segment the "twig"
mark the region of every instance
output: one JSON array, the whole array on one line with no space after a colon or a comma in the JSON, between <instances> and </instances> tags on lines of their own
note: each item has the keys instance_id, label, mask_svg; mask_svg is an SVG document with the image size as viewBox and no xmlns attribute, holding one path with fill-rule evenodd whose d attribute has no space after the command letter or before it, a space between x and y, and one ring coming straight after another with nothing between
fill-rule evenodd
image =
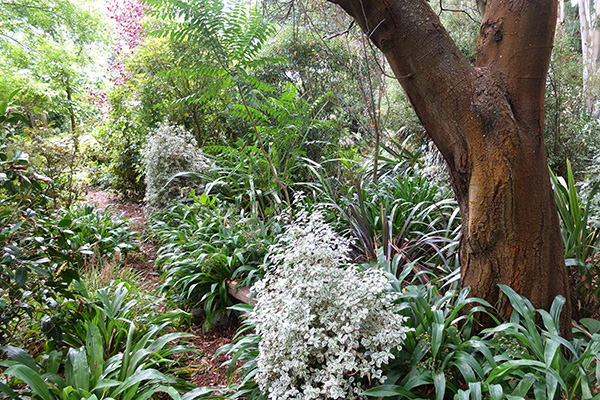
<instances>
[{"instance_id":1,"label":"twig","mask_svg":"<svg viewBox=\"0 0 600 400\"><path fill-rule=\"evenodd\" d=\"M443 6L443 0L439 0L440 4L440 15L439 13L440 16L441 12L448 11L446 12L462 13L466 14L473 22L478 23L480 23L472 17L466 10L462 9L445 9Z\"/></svg>"},{"instance_id":2,"label":"twig","mask_svg":"<svg viewBox=\"0 0 600 400\"><path fill-rule=\"evenodd\" d=\"M354 19L350 24L348 28L342 32L335 33L325 38L326 40L330 40L337 37L344 35L350 32L355 23Z\"/></svg>"}]
</instances>

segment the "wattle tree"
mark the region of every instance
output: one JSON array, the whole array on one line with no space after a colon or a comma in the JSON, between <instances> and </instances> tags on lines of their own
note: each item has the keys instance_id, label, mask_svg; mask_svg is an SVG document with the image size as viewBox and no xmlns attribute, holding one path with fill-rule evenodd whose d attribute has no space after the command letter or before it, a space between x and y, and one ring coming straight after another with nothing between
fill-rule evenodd
<instances>
[{"instance_id":1,"label":"wattle tree","mask_svg":"<svg viewBox=\"0 0 600 400\"><path fill-rule=\"evenodd\" d=\"M562 332L569 336L571 315L568 283L559 223L549 176L543 133L544 92L557 15L557 2L553 0L488 0L479 34L476 65L471 65L461 53L426 0L332 0L353 17L365 33L384 54L428 133L443 155L450 169L451 183L461 210L463 223L460 250L462 285L471 287L471 294L492 302L505 317L511 312L509 302L502 299L497 284L506 284L530 299L535 307L549 309L554 298L561 294L567 301L562 317Z\"/></svg>"}]
</instances>

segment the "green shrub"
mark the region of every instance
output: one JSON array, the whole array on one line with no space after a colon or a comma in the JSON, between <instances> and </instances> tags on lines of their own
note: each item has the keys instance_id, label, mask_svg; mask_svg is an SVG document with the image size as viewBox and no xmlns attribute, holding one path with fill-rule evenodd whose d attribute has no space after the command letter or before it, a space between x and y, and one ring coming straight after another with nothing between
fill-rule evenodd
<instances>
[{"instance_id":1,"label":"green shrub","mask_svg":"<svg viewBox=\"0 0 600 400\"><path fill-rule=\"evenodd\" d=\"M72 299L74 295L71 284L87 268L111 260L118 259L137 249L137 237L122 219L113 220L112 214L94 210L90 205L59 210L48 216L36 213L29 209L20 211L14 217L9 210L0 214L0 219L4 225L0 232L0 242L4 245L0 267L0 306L2 310L0 322L0 344L9 341L22 327L21 323L36 322L39 318L44 325L43 332L59 342L63 339L59 321L61 316L55 314L62 299Z\"/></svg>"},{"instance_id":2,"label":"green shrub","mask_svg":"<svg viewBox=\"0 0 600 400\"><path fill-rule=\"evenodd\" d=\"M81 150L79 133L62 134L54 130L27 129L27 138L18 138L18 146L30 155L30 165L35 171L43 176L47 183L42 194L47 197L52 208L69 207L77 201L81 193L81 179L84 157Z\"/></svg>"},{"instance_id":3,"label":"green shrub","mask_svg":"<svg viewBox=\"0 0 600 400\"><path fill-rule=\"evenodd\" d=\"M111 107L108 121L97 129L92 135L96 142L86 151L91 169L92 182L97 185L114 189L126 197L138 200L143 198L145 191L142 151L149 127L143 122L138 114L139 107L135 105L137 101L129 85L114 88L110 93Z\"/></svg>"},{"instance_id":4,"label":"green shrub","mask_svg":"<svg viewBox=\"0 0 600 400\"><path fill-rule=\"evenodd\" d=\"M600 349L600 321L584 320L588 330L580 328L574 330L575 339L569 341L559 336L559 320L564 298L558 296L549 311L534 309L529 301L505 285L499 286L511 303L514 310L509 321L498 320L491 312L492 308L480 300L468 297L468 289L439 294L435 286L408 286L403 288L399 280L394 286L400 292L399 312L409 318L406 325L414 328L407 336L401 351L389 366L387 384L364 392L370 397L400 399L441 399L445 398L476 399L533 398L537 399L580 398L592 398L600 378L597 368L597 359ZM474 331L474 314L483 312L495 322L494 327L484 330L477 336Z\"/></svg>"},{"instance_id":5,"label":"green shrub","mask_svg":"<svg viewBox=\"0 0 600 400\"><path fill-rule=\"evenodd\" d=\"M597 278L600 273L600 261L596 255L600 247L600 227L598 221L594 221L591 214L594 198L599 188L598 183L593 184L589 191L587 201L579 195L569 159L566 161L567 181L550 172L558 212L561 222L561 229L565 252L566 263L569 270L569 278L572 291L572 303L575 307L576 314L580 317L590 316L597 310L600 303L600 286Z\"/></svg>"},{"instance_id":6,"label":"green shrub","mask_svg":"<svg viewBox=\"0 0 600 400\"><path fill-rule=\"evenodd\" d=\"M586 94L582 93L583 72L581 54L574 45L572 40L579 35L566 35L563 30L558 29L548 74L545 104L545 141L549 164L552 170L559 175L567 176L567 166L565 161L569 159L574 171L578 174L586 170L590 165L590 161L597 153L600 143L598 139L599 121L596 115L589 115L586 109ZM598 84L597 80L594 85Z\"/></svg>"},{"instance_id":7,"label":"green shrub","mask_svg":"<svg viewBox=\"0 0 600 400\"><path fill-rule=\"evenodd\" d=\"M387 378L384 384L361 392L364 397L398 399L456 399L460 400L493 399L591 399L597 397L600 383L600 320L585 319L574 325L572 341L559 336L560 313L565 302L564 297L557 297L549 311L535 310L529 301L503 284L500 288L512 304L513 312L509 320L502 320L493 311L493 307L482 300L468 297L469 289L441 291L436 285L443 281L433 281L427 285L415 285L406 279L414 269L410 263L399 270L401 255L397 255L391 262L383 258L373 267L382 270L387 276L392 289L397 293L396 312L407 319L402 325L409 328L401 348L383 369ZM258 359L261 337L253 332L255 322L251 317L254 306L236 306L238 310L245 311L247 317L236 341L219 350L233 355L230 367L230 382L227 389L215 389L203 398L233 399L240 394L251 399L266 399L269 393L261 391L255 380L259 371ZM493 322L492 327L478 332L478 320L484 317ZM303 398L306 394L301 390L290 398ZM234 367L239 360L245 362L237 372ZM283 307L278 312L284 312L289 308ZM293 336L284 337L291 341Z\"/></svg>"}]
</instances>

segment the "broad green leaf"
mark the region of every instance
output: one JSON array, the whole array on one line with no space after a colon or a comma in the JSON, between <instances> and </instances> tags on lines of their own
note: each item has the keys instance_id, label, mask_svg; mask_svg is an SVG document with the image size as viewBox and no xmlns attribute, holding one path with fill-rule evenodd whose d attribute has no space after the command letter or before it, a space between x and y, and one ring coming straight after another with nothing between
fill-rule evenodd
<instances>
[{"instance_id":1,"label":"broad green leaf","mask_svg":"<svg viewBox=\"0 0 600 400\"><path fill-rule=\"evenodd\" d=\"M529 373L522 378L520 380L515 390L512 394L515 395L523 397L527 395L529 391L532 386L538 379L538 378L535 374Z\"/></svg>"},{"instance_id":2,"label":"broad green leaf","mask_svg":"<svg viewBox=\"0 0 600 400\"><path fill-rule=\"evenodd\" d=\"M14 399L18 399L18 397L16 393L9 387L5 384L1 382L0 383L0 393L5 393L3 394L7 396L7 398Z\"/></svg>"},{"instance_id":3,"label":"broad green leaf","mask_svg":"<svg viewBox=\"0 0 600 400\"><path fill-rule=\"evenodd\" d=\"M592 335L596 333L600 333L600 321L594 319L588 318L584 318L580 320L580 322Z\"/></svg>"},{"instance_id":4,"label":"broad green leaf","mask_svg":"<svg viewBox=\"0 0 600 400\"><path fill-rule=\"evenodd\" d=\"M500 378L509 373L514 369L518 369L524 367L532 367L541 370L546 370L545 364L539 361L533 360L519 359L521 360L513 360L507 361L499 365L495 368L491 370L486 381L491 384L496 378Z\"/></svg>"},{"instance_id":5,"label":"broad green leaf","mask_svg":"<svg viewBox=\"0 0 600 400\"><path fill-rule=\"evenodd\" d=\"M21 266L15 271L15 284L16 288L21 288L26 284L28 276L28 271L27 267Z\"/></svg>"},{"instance_id":6,"label":"broad green leaf","mask_svg":"<svg viewBox=\"0 0 600 400\"><path fill-rule=\"evenodd\" d=\"M444 398L445 393L446 389L446 380L445 375L442 371L438 373L433 375L435 389L436 391L436 400L443 400Z\"/></svg>"},{"instance_id":7,"label":"broad green leaf","mask_svg":"<svg viewBox=\"0 0 600 400\"><path fill-rule=\"evenodd\" d=\"M38 366L36 364L29 354L20 348L8 345L9 346L2 347L2 349L10 359L26 366L33 370L35 372L39 372Z\"/></svg>"},{"instance_id":8,"label":"broad green leaf","mask_svg":"<svg viewBox=\"0 0 600 400\"><path fill-rule=\"evenodd\" d=\"M86 352L84 346L79 349L70 348L67 355L67 359L65 367L65 377L67 384L72 386L77 389L89 390L89 384L90 378Z\"/></svg>"},{"instance_id":9,"label":"broad green leaf","mask_svg":"<svg viewBox=\"0 0 600 400\"><path fill-rule=\"evenodd\" d=\"M403 396L410 399L414 399L416 396L402 386L394 385L382 385L366 390L361 394L371 397L382 397Z\"/></svg>"},{"instance_id":10,"label":"broad green leaf","mask_svg":"<svg viewBox=\"0 0 600 400\"><path fill-rule=\"evenodd\" d=\"M554 399L555 394L559 383L555 375L550 370L546 372L546 374L547 398L550 399Z\"/></svg>"},{"instance_id":11,"label":"broad green leaf","mask_svg":"<svg viewBox=\"0 0 600 400\"><path fill-rule=\"evenodd\" d=\"M502 400L503 398L504 392L501 385L497 384L493 385L489 385L489 391L491 399L492 400Z\"/></svg>"},{"instance_id":12,"label":"broad green leaf","mask_svg":"<svg viewBox=\"0 0 600 400\"><path fill-rule=\"evenodd\" d=\"M549 338L546 341L545 349L544 354L544 360L547 368L551 368L554 360L557 354L557 352L560 347L560 343L556 341Z\"/></svg>"},{"instance_id":13,"label":"broad green leaf","mask_svg":"<svg viewBox=\"0 0 600 400\"><path fill-rule=\"evenodd\" d=\"M442 343L444 339L444 327L445 327L444 323L434 323L432 329L432 358L437 360L437 354L441 347Z\"/></svg>"},{"instance_id":14,"label":"broad green leaf","mask_svg":"<svg viewBox=\"0 0 600 400\"><path fill-rule=\"evenodd\" d=\"M173 379L169 378L160 372L154 369L150 369L146 370L139 370L134 373L128 377L119 385L117 389L112 395L116 396L124 392L132 387L145 381L154 381L164 383L174 383Z\"/></svg>"},{"instance_id":15,"label":"broad green leaf","mask_svg":"<svg viewBox=\"0 0 600 400\"><path fill-rule=\"evenodd\" d=\"M469 391L471 392L471 396L470 396L472 400L481 400L482 398L481 382L470 382L469 385Z\"/></svg>"},{"instance_id":16,"label":"broad green leaf","mask_svg":"<svg viewBox=\"0 0 600 400\"><path fill-rule=\"evenodd\" d=\"M61 352L54 350L48 356L48 358L46 362L46 370L48 373L55 374L57 373L60 367L62 360L62 352Z\"/></svg>"},{"instance_id":17,"label":"broad green leaf","mask_svg":"<svg viewBox=\"0 0 600 400\"><path fill-rule=\"evenodd\" d=\"M25 365L15 365L8 368L3 374L8 375L14 376L20 379L26 383L34 393L42 398L42 400L55 400L53 396L52 396L46 383L38 373L32 369Z\"/></svg>"},{"instance_id":18,"label":"broad green leaf","mask_svg":"<svg viewBox=\"0 0 600 400\"><path fill-rule=\"evenodd\" d=\"M104 351L102 343L102 337L98 327L90 322L87 322L86 346L89 357L89 365L93 379L94 377L93 383L97 382L100 378L102 374L104 362L103 353Z\"/></svg>"},{"instance_id":19,"label":"broad green leaf","mask_svg":"<svg viewBox=\"0 0 600 400\"><path fill-rule=\"evenodd\" d=\"M466 390L459 389L458 393L457 395L459 400L470 400L470 390L464 391Z\"/></svg>"},{"instance_id":20,"label":"broad green leaf","mask_svg":"<svg viewBox=\"0 0 600 400\"><path fill-rule=\"evenodd\" d=\"M184 394L181 398L183 400L192 400L198 397L214 392L214 388L205 387L201 387L193 390L189 392Z\"/></svg>"}]
</instances>

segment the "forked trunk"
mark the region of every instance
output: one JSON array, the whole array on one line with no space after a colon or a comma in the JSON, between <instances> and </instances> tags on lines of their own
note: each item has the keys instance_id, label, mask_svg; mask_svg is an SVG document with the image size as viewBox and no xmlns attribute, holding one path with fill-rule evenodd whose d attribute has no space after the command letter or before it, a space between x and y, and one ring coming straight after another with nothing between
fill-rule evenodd
<instances>
[{"instance_id":1,"label":"forked trunk","mask_svg":"<svg viewBox=\"0 0 600 400\"><path fill-rule=\"evenodd\" d=\"M506 301L501 299L497 284L506 284L530 299L535 307L549 309L554 298L562 294L568 302L562 315L562 332L569 337L571 315L568 285L559 222L549 177L543 134L543 104L546 76L553 42L557 3L553 0L488 0L479 37L477 67L470 66L441 24L436 14L425 0L335 0L339 5L355 19L370 38L383 52L426 129L449 165L453 187L461 210L463 224L460 251L462 285L472 287L471 294L495 304L503 315L508 316L511 310Z\"/></svg>"}]
</instances>

